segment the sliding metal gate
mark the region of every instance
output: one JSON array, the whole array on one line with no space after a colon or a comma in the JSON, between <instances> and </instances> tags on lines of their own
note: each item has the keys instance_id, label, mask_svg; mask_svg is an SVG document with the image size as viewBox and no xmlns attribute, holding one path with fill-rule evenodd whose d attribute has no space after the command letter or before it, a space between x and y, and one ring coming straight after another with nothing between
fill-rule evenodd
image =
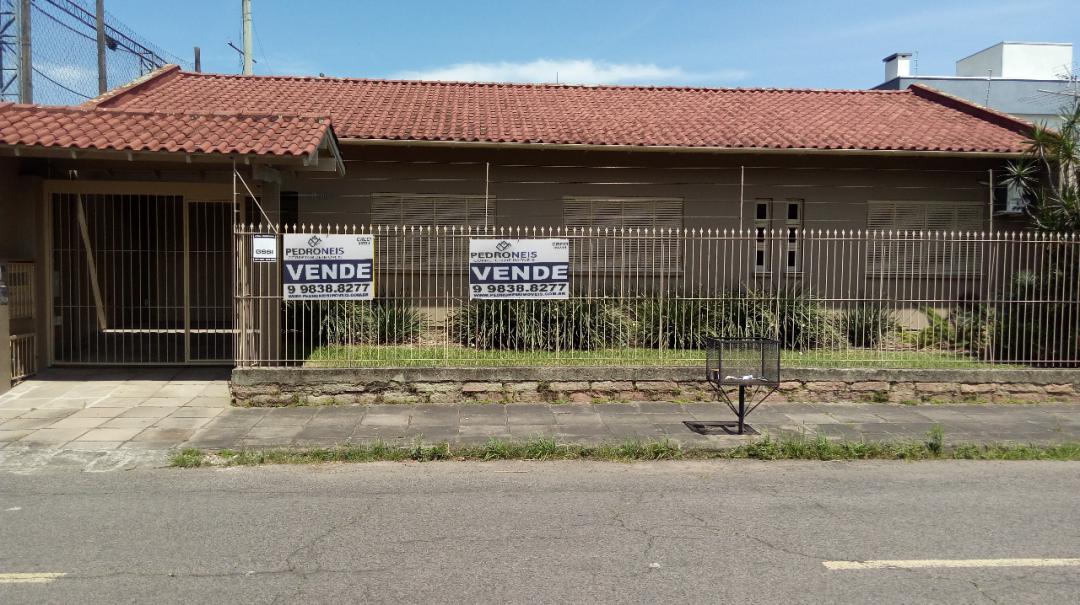
<instances>
[{"instance_id":1,"label":"sliding metal gate","mask_svg":"<svg viewBox=\"0 0 1080 605\"><path fill-rule=\"evenodd\" d=\"M52 197L53 275L53 361L58 364L122 364L129 365L231 363L233 358L232 204L227 201L189 201L180 196L146 195L116 195L57 193Z\"/></svg>"}]
</instances>

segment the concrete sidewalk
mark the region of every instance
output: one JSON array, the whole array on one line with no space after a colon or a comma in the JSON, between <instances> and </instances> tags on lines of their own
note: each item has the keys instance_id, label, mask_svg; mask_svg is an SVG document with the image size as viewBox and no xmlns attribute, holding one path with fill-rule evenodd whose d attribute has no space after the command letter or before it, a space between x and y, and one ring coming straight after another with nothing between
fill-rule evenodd
<instances>
[{"instance_id":1,"label":"concrete sidewalk","mask_svg":"<svg viewBox=\"0 0 1080 605\"><path fill-rule=\"evenodd\" d=\"M549 435L564 443L593 443L640 439L670 439L690 447L733 445L745 438L722 435L702 435L692 432L683 421L732 420L734 415L721 403L494 404L378 405L339 407L229 408L226 371L210 370L90 370L53 372L21 385L0 398L0 450L7 459L21 451L164 451L182 447L219 448L322 446L378 440L400 445L417 441L474 444L493 438L509 440ZM922 440L934 425L943 427L948 442L996 443L1001 442L1044 443L1080 441L1080 406L1069 404L971 404L906 406L891 404L803 404L766 402L749 417L751 426L770 435L799 434L856 440Z\"/></svg>"}]
</instances>

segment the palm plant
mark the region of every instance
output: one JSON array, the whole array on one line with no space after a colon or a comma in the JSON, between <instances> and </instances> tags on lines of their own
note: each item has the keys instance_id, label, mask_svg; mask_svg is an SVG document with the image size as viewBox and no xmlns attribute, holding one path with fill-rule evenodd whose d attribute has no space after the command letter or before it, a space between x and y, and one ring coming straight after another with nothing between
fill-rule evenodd
<instances>
[{"instance_id":1,"label":"palm plant","mask_svg":"<svg viewBox=\"0 0 1080 605\"><path fill-rule=\"evenodd\" d=\"M1062 123L1058 130L1039 125L1034 126L1029 138L1029 148L1025 157L1009 165L1006 181L1020 189L1026 198L1033 202L1029 207L1029 213L1037 229L1048 231L1080 231L1080 99L1061 115Z\"/></svg>"}]
</instances>

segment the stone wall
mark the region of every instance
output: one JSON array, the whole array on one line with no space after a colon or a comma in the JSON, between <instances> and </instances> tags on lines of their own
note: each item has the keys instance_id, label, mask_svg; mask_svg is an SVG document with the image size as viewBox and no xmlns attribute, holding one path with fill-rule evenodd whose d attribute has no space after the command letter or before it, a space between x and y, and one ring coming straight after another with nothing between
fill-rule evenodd
<instances>
[{"instance_id":1,"label":"stone wall","mask_svg":"<svg viewBox=\"0 0 1080 605\"><path fill-rule=\"evenodd\" d=\"M231 389L236 406L331 405L383 403L458 403L572 402L576 403L661 400L676 401L714 401L717 395L702 378L703 370L688 368L520 368L388 369L238 368L233 371ZM946 402L999 403L1051 401L1080 403L1080 370L910 370L796 369L783 372L784 381L769 401L822 402L888 402L901 403Z\"/></svg>"}]
</instances>

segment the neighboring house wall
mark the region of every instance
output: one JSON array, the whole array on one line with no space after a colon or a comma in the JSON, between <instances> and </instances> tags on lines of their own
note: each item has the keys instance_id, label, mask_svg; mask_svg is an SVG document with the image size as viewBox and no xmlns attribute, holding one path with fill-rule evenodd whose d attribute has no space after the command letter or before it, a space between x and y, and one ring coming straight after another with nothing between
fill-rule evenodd
<instances>
[{"instance_id":1,"label":"neighboring house wall","mask_svg":"<svg viewBox=\"0 0 1080 605\"><path fill-rule=\"evenodd\" d=\"M1061 79L1049 80L1011 79L976 77L966 78L941 76L937 77L906 77L894 78L875 87L880 90L903 90L914 84L922 84L977 104L1001 111L1029 121L1055 126L1060 123L1059 116L1075 97L1069 95L1066 89L1069 83Z\"/></svg>"}]
</instances>

